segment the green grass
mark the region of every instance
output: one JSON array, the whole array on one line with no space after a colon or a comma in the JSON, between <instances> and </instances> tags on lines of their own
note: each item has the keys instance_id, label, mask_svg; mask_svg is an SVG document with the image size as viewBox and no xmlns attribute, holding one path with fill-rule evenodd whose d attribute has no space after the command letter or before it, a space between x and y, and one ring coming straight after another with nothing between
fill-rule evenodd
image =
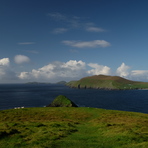
<instances>
[{"instance_id":1,"label":"green grass","mask_svg":"<svg viewBox=\"0 0 148 148\"><path fill-rule=\"evenodd\" d=\"M77 81L72 81L67 83L67 86L78 88L88 88L105 89L116 89L120 90L127 89L148 89L148 83L146 82L141 82L128 80L117 76L111 76L99 75L95 75L97 76L92 76L83 78Z\"/></svg>"},{"instance_id":2,"label":"green grass","mask_svg":"<svg viewBox=\"0 0 148 148\"><path fill-rule=\"evenodd\" d=\"M72 148L134 148L148 148L148 114L108 110L83 107L85 108L79 108L71 107L73 108L65 107L47 107L45 108L32 108L16 109L6 110L0 111L0 144L1 148L18 148L22 147L27 148L56 148L54 147L63 148L69 147Z\"/></svg>"}]
</instances>

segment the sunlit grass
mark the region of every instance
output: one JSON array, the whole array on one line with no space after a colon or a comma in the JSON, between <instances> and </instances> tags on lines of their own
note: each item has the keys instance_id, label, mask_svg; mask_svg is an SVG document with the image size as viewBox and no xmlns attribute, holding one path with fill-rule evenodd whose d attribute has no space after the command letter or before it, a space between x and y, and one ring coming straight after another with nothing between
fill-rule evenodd
<instances>
[{"instance_id":1,"label":"sunlit grass","mask_svg":"<svg viewBox=\"0 0 148 148\"><path fill-rule=\"evenodd\" d=\"M146 114L129 112L106 110L102 109L90 108L77 108L59 107L57 108L53 107L45 108L32 108L16 109L0 111L0 144L1 148L18 148L22 147L29 148L56 148L54 147L63 148L69 147L74 148L136 148L147 148L148 144L148 115Z\"/></svg>"}]
</instances>

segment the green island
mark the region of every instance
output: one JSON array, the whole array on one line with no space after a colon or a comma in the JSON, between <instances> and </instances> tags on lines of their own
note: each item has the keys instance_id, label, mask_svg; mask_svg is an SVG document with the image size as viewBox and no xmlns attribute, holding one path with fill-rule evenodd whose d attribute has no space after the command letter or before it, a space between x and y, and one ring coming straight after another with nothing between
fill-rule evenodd
<instances>
[{"instance_id":1,"label":"green island","mask_svg":"<svg viewBox=\"0 0 148 148\"><path fill-rule=\"evenodd\" d=\"M69 99L64 96L60 95L48 106L56 105L60 107L47 107L25 108L16 109L0 110L0 147L3 148L148 148L148 114L132 112L122 111L108 110L96 108L82 107L73 107ZM70 107L63 107L65 102L66 106L72 106Z\"/></svg>"},{"instance_id":2,"label":"green island","mask_svg":"<svg viewBox=\"0 0 148 148\"><path fill-rule=\"evenodd\" d=\"M117 90L134 89L148 89L148 82L143 82L127 80L127 79L117 76L113 76L99 75L95 75L93 76L85 77L77 81L71 81L66 84L68 86L74 88L91 88L100 89Z\"/></svg>"}]
</instances>

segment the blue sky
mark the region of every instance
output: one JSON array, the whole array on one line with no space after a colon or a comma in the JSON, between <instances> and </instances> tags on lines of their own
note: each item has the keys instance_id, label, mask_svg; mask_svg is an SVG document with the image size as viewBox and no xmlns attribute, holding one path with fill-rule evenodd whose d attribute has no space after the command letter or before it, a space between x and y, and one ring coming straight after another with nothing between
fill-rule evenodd
<instances>
[{"instance_id":1,"label":"blue sky","mask_svg":"<svg viewBox=\"0 0 148 148\"><path fill-rule=\"evenodd\" d=\"M93 0L89 1L79 0L72 1L66 0L56 0L52 1L46 0L6 0L4 1L0 1L0 83L18 83L31 81L54 82L64 80L68 81L72 80L76 80L86 76L103 74L108 75L117 75L129 79L140 81L148 81L148 62L147 58L148 52L148 21L147 17L148 11L148 0Z\"/></svg>"}]
</instances>

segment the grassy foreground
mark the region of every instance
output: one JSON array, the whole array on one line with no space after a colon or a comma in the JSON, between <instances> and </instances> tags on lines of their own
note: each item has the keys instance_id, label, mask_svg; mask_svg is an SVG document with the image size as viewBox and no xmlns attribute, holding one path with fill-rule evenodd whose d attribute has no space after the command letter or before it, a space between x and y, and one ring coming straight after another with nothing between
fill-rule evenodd
<instances>
[{"instance_id":1,"label":"grassy foreground","mask_svg":"<svg viewBox=\"0 0 148 148\"><path fill-rule=\"evenodd\" d=\"M16 109L6 110L0 111L0 147L3 148L52 148L148 148L148 114L108 110L92 108L82 107L84 108L66 107L46 107L44 108L32 108Z\"/></svg>"}]
</instances>

